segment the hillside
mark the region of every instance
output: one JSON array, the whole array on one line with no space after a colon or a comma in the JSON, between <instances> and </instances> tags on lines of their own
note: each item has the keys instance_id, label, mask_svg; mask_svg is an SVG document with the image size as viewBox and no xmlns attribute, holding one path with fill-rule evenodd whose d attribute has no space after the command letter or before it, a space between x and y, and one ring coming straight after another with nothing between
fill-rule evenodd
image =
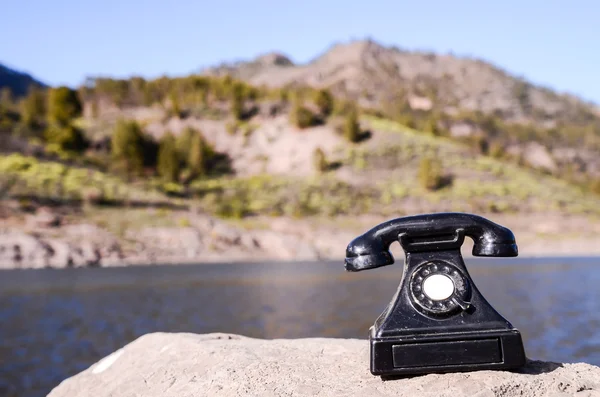
<instances>
[{"instance_id":1,"label":"hillside","mask_svg":"<svg viewBox=\"0 0 600 397\"><path fill-rule=\"evenodd\" d=\"M433 118L438 128L451 136L461 139L470 139L481 137L501 145L512 155L519 156L531 151L530 143L542 144L549 160L544 164L534 164L565 177L583 181L590 175L600 176L600 111L598 107L572 96L560 94L543 87L538 87L484 61L447 55L412 52L382 46L372 40L336 44L308 64L295 65L281 53L268 54L252 61L227 64L205 70L204 74L221 76L229 75L259 86L279 87L294 86L328 87L337 95L357 100L363 107L421 129Z\"/></svg>"},{"instance_id":2,"label":"hillside","mask_svg":"<svg viewBox=\"0 0 600 397\"><path fill-rule=\"evenodd\" d=\"M548 89L531 84L485 61L448 55L404 51L397 48L388 48L370 40L336 44L308 64L294 65L291 60L281 53L274 53L262 56L253 61L227 64L205 70L205 74L220 75L228 74L258 86L263 85L278 87L294 84L331 88L337 93L360 99L364 105L379 109L402 96L407 96L411 107L424 109L431 108L450 113L462 110L479 111L485 114L495 114L507 121L523 122L532 120L553 125L562 122L574 122L600 117L600 108L572 96L559 94Z\"/></svg>"},{"instance_id":3,"label":"hillside","mask_svg":"<svg viewBox=\"0 0 600 397\"><path fill-rule=\"evenodd\" d=\"M0 65L0 91L4 88L9 88L13 96L17 97L21 97L27 94L28 91L31 86L45 87L45 85L28 74L11 69L1 64Z\"/></svg>"},{"instance_id":4,"label":"hillside","mask_svg":"<svg viewBox=\"0 0 600 397\"><path fill-rule=\"evenodd\" d=\"M555 154L562 149L573 149L555 135L530 135L514 140L514 121L496 120L497 131L483 130L467 139L453 133L442 124L466 122L431 110L404 108L393 115L337 90L300 85L271 86L250 84L265 64L284 69L297 68L280 55L270 55L252 64L252 76L242 81L227 73L222 76L201 75L147 80L137 77L124 80L92 78L76 90L60 87L32 91L20 101L3 103L0 136L5 141L0 158L0 266L19 267L105 266L127 263L173 263L242 259L305 259L338 258L351 237L387 218L425 212L454 211L479 213L512 228L525 245L521 252L583 254L597 252L597 239L600 234L599 180L590 166L579 172L594 183L584 183L564 172L582 164L570 160L562 163ZM233 74L251 67L241 63L228 70ZM480 115L471 121L492 122ZM514 147L524 149L515 156Z\"/></svg>"}]
</instances>

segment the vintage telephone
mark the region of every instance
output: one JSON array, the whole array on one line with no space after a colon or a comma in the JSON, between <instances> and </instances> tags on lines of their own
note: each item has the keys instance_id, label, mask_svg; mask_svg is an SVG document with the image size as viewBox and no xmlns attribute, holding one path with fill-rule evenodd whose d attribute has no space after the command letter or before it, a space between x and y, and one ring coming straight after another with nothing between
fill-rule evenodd
<instances>
[{"instance_id":1,"label":"vintage telephone","mask_svg":"<svg viewBox=\"0 0 600 397\"><path fill-rule=\"evenodd\" d=\"M404 375L489 369L508 369L523 366L526 360L520 333L489 304L475 286L465 266L460 250L466 235L474 240L473 256L516 257L518 250L513 233L508 229L479 216L460 213L436 213L399 218L382 223L352 241L347 247L345 265L347 271L356 272L394 264L394 259L389 250L391 242L399 241L406 255L403 277L397 292L388 306L370 329L370 368L373 375Z\"/></svg>"}]
</instances>

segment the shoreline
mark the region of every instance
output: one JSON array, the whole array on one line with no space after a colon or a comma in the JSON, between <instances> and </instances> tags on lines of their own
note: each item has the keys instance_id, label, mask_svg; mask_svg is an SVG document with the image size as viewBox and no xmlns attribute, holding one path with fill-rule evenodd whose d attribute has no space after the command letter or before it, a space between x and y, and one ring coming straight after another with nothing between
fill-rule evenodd
<instances>
[{"instance_id":1,"label":"shoreline","mask_svg":"<svg viewBox=\"0 0 600 397\"><path fill-rule=\"evenodd\" d=\"M283 264L295 264L301 266L313 266L336 262L343 266L344 258L323 258L306 260L302 259L290 259L268 258L252 260L251 258L245 259L225 257L221 259L202 260L182 258L163 258L159 261L125 261L112 263L101 266L65 266L25 267L12 266L0 263L0 272L49 270L54 271L64 270L97 269L149 268L170 267L191 267L233 265L256 266L275 266ZM530 253L509 258L485 257L478 257L463 254L464 259L478 266L483 265L508 265L515 264L521 261L540 261L544 264L572 259L579 260L600 260L600 252L575 252L543 253ZM404 261L404 256L399 257L395 255L395 264Z\"/></svg>"},{"instance_id":2,"label":"shoreline","mask_svg":"<svg viewBox=\"0 0 600 397\"><path fill-rule=\"evenodd\" d=\"M21 271L44 270L62 270L71 269L75 270L84 269L113 269L139 267L148 267L209 266L234 265L245 265L252 266L256 265L265 266L275 266L283 264L289 265L312 266L335 263L344 264L344 258L325 258L305 260L303 259L287 259L267 258L258 260L246 259L232 259L224 258L220 260L194 260L173 258L172 260L166 260L150 262L130 262L116 263L109 266L50 267L52 266L39 268L27 267L16 267L12 268L0 265L0 272L12 271L13 270ZM508 265L522 261L533 262L531 261L552 262L572 259L579 260L589 260L600 259L600 253L578 252L564 254L562 253L552 254L532 253L515 257L479 257L463 254L464 259L478 266L487 264L492 265ZM396 263L383 267L394 266L404 261L404 256L400 257L394 256Z\"/></svg>"},{"instance_id":3,"label":"shoreline","mask_svg":"<svg viewBox=\"0 0 600 397\"><path fill-rule=\"evenodd\" d=\"M320 218L257 218L228 221L201 214L177 214L186 218L185 226L158 226L152 225L117 231L91 223L85 218L75 218L56 225L53 215L43 212L20 222L11 219L11 224L0 230L0 269L88 268L101 267L133 267L159 265L167 266L236 263L262 263L343 261L347 244L358 236L386 219L379 216L366 215L354 217ZM507 227L515 234L519 252L518 256L509 260L544 258L600 257L600 220L582 215L550 214L480 214L494 222ZM389 248L397 262L404 258L404 252L398 243L393 243ZM473 260L471 253L473 241L466 238L462 248L463 258ZM497 262L499 258L481 258Z\"/></svg>"}]
</instances>

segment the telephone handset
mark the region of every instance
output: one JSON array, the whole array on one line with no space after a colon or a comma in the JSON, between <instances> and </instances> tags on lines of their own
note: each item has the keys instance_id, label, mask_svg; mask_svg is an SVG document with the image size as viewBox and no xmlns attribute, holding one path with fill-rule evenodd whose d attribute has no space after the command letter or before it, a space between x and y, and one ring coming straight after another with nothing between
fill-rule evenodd
<instances>
[{"instance_id":1,"label":"telephone handset","mask_svg":"<svg viewBox=\"0 0 600 397\"><path fill-rule=\"evenodd\" d=\"M399 218L382 223L354 239L347 247L345 265L347 271L357 272L394 264L394 259L389 249L391 243L399 241L406 254L404 272L398 291L386 309L370 328L371 372L375 375L406 375L439 372L468 371L483 369L506 369L519 367L525 364L525 355L520 333L489 304L477 289L466 268L460 250L466 236L474 239L473 256L516 257L518 253L515 237L510 230L479 216L461 213L436 213Z\"/></svg>"}]
</instances>

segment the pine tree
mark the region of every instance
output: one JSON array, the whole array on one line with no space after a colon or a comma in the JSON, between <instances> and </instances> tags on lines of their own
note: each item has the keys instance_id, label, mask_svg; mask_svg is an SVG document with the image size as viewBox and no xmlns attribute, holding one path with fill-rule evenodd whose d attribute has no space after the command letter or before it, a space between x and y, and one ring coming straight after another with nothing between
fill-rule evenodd
<instances>
[{"instance_id":1,"label":"pine tree","mask_svg":"<svg viewBox=\"0 0 600 397\"><path fill-rule=\"evenodd\" d=\"M75 118L80 116L82 111L82 106L78 96L77 92L67 87L63 87L53 88L49 90L48 97L48 120L50 124L56 124L60 126L67 126Z\"/></svg>"},{"instance_id":2,"label":"pine tree","mask_svg":"<svg viewBox=\"0 0 600 397\"><path fill-rule=\"evenodd\" d=\"M79 129L71 125L61 126L55 124L51 124L44 132L44 137L47 143L55 144L62 150L68 152L81 152L86 148L87 142L82 131Z\"/></svg>"},{"instance_id":3,"label":"pine tree","mask_svg":"<svg viewBox=\"0 0 600 397\"><path fill-rule=\"evenodd\" d=\"M27 95L23 100L21 104L21 114L24 125L30 128L38 128L42 123L46 115L46 98L44 92L40 89L34 86L32 86Z\"/></svg>"},{"instance_id":4,"label":"pine tree","mask_svg":"<svg viewBox=\"0 0 600 397\"><path fill-rule=\"evenodd\" d=\"M241 83L237 83L233 86L232 99L232 105L231 110L233 115L236 120L242 120L244 115L244 88Z\"/></svg>"},{"instance_id":5,"label":"pine tree","mask_svg":"<svg viewBox=\"0 0 600 397\"><path fill-rule=\"evenodd\" d=\"M118 121L111 139L111 149L113 160L113 165L115 169L128 175L138 175L142 172L144 164L144 147L145 145L143 133L139 125L134 121L127 121L122 120Z\"/></svg>"},{"instance_id":6,"label":"pine tree","mask_svg":"<svg viewBox=\"0 0 600 397\"><path fill-rule=\"evenodd\" d=\"M171 110L172 112L174 117L179 118L181 115L181 108L179 100L177 95L174 91L170 93Z\"/></svg>"},{"instance_id":7,"label":"pine tree","mask_svg":"<svg viewBox=\"0 0 600 397\"><path fill-rule=\"evenodd\" d=\"M3 87L5 88L0 89L0 131L4 130L9 131L13 129L16 123L18 118L11 108L12 108L12 95L11 90L7 87Z\"/></svg>"},{"instance_id":8,"label":"pine tree","mask_svg":"<svg viewBox=\"0 0 600 397\"><path fill-rule=\"evenodd\" d=\"M419 181L422 187L428 190L436 190L442 187L443 183L442 165L438 159L427 157L422 159L419 166L418 175Z\"/></svg>"},{"instance_id":9,"label":"pine tree","mask_svg":"<svg viewBox=\"0 0 600 397\"><path fill-rule=\"evenodd\" d=\"M167 182L174 182L178 180L180 167L179 166L179 160L176 148L175 139L171 132L167 132L163 137L160 142L158 157L157 170L160 176Z\"/></svg>"},{"instance_id":10,"label":"pine tree","mask_svg":"<svg viewBox=\"0 0 600 397\"><path fill-rule=\"evenodd\" d=\"M183 167L188 166L188 163L190 154L190 150L194 136L198 134L198 133L194 128L190 127L186 127L177 137L175 143L180 163Z\"/></svg>"},{"instance_id":11,"label":"pine tree","mask_svg":"<svg viewBox=\"0 0 600 397\"><path fill-rule=\"evenodd\" d=\"M321 148L316 148L313 153L313 159L314 165L316 170L321 173L327 171L327 170L329 166L325 154Z\"/></svg>"},{"instance_id":12,"label":"pine tree","mask_svg":"<svg viewBox=\"0 0 600 397\"><path fill-rule=\"evenodd\" d=\"M197 133L192 136L191 143L189 150L188 166L193 177L206 175L207 171L206 166L207 161L207 153L205 141L200 133Z\"/></svg>"},{"instance_id":13,"label":"pine tree","mask_svg":"<svg viewBox=\"0 0 600 397\"><path fill-rule=\"evenodd\" d=\"M292 124L301 129L305 129L317 124L317 120L314 114L310 110L303 106L302 101L298 94L295 94L292 99L292 105L290 116L290 120Z\"/></svg>"},{"instance_id":14,"label":"pine tree","mask_svg":"<svg viewBox=\"0 0 600 397\"><path fill-rule=\"evenodd\" d=\"M11 89L8 87L4 87L0 89L0 107L6 110L10 109L12 107L13 103L13 97Z\"/></svg>"},{"instance_id":15,"label":"pine tree","mask_svg":"<svg viewBox=\"0 0 600 397\"><path fill-rule=\"evenodd\" d=\"M360 140L360 125L358 119L358 113L355 107L353 105L348 112L345 119L343 132L346 139L354 144Z\"/></svg>"},{"instance_id":16,"label":"pine tree","mask_svg":"<svg viewBox=\"0 0 600 397\"><path fill-rule=\"evenodd\" d=\"M330 92L326 89L321 89L316 92L314 101L320 112L323 117L327 118L332 112L334 108L334 101L333 97Z\"/></svg>"},{"instance_id":17,"label":"pine tree","mask_svg":"<svg viewBox=\"0 0 600 397\"><path fill-rule=\"evenodd\" d=\"M434 135L439 135L439 131L437 125L437 120L433 115L425 120L422 128L424 133L425 132Z\"/></svg>"}]
</instances>

